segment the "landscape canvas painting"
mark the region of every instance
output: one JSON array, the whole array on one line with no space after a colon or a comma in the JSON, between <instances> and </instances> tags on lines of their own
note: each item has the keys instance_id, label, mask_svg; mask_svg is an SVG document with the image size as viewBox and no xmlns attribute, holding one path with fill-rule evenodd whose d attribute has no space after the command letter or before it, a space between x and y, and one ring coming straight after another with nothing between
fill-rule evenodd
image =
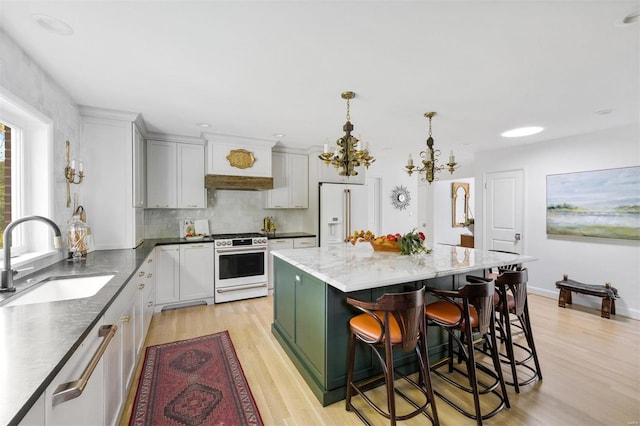
<instances>
[{"instance_id":1,"label":"landscape canvas painting","mask_svg":"<svg viewBox=\"0 0 640 426\"><path fill-rule=\"evenodd\" d=\"M640 240L640 167L623 168L552 175L547 175L547 234L620 239Z\"/></svg>"}]
</instances>

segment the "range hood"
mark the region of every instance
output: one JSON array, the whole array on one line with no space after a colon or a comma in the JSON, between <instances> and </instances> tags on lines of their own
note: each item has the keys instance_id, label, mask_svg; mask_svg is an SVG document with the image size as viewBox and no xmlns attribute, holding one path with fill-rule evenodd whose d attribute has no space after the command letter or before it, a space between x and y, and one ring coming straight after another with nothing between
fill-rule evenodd
<instances>
[{"instance_id":1,"label":"range hood","mask_svg":"<svg viewBox=\"0 0 640 426\"><path fill-rule=\"evenodd\" d=\"M213 174L205 175L205 188L243 190L264 190L273 189L273 177L267 177L243 176Z\"/></svg>"}]
</instances>

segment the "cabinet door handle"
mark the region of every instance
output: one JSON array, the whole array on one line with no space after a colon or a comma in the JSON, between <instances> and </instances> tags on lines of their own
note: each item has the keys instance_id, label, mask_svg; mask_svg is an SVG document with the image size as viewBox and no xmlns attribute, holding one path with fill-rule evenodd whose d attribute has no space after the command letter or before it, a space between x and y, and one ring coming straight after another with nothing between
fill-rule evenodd
<instances>
[{"instance_id":1,"label":"cabinet door handle","mask_svg":"<svg viewBox=\"0 0 640 426\"><path fill-rule=\"evenodd\" d=\"M147 305L148 307L152 307L153 306L153 302L151 301L149 301Z\"/></svg>"},{"instance_id":2,"label":"cabinet door handle","mask_svg":"<svg viewBox=\"0 0 640 426\"><path fill-rule=\"evenodd\" d=\"M143 277L145 275L144 271L142 271L138 273L138 277Z\"/></svg>"},{"instance_id":3,"label":"cabinet door handle","mask_svg":"<svg viewBox=\"0 0 640 426\"><path fill-rule=\"evenodd\" d=\"M146 284L142 283L140 285L139 283L139 288L140 290L144 289L145 285Z\"/></svg>"},{"instance_id":4,"label":"cabinet door handle","mask_svg":"<svg viewBox=\"0 0 640 426\"><path fill-rule=\"evenodd\" d=\"M78 380L73 381L59 385L54 392L52 400L52 405L54 406L78 397L81 395L87 383L113 337L114 337L118 327L115 325L104 325L99 330L99 337L105 338L96 351Z\"/></svg>"},{"instance_id":5,"label":"cabinet door handle","mask_svg":"<svg viewBox=\"0 0 640 426\"><path fill-rule=\"evenodd\" d=\"M149 263L153 262L153 259L149 259L148 258L147 263Z\"/></svg>"},{"instance_id":6,"label":"cabinet door handle","mask_svg":"<svg viewBox=\"0 0 640 426\"><path fill-rule=\"evenodd\" d=\"M152 277L154 275L151 273L150 272L147 276L148 279Z\"/></svg>"}]
</instances>

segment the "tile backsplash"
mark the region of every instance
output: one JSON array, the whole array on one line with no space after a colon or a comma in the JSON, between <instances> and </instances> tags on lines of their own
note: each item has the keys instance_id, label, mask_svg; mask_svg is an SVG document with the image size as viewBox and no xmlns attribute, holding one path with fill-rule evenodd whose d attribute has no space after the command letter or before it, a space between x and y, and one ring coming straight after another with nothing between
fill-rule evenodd
<instances>
[{"instance_id":1,"label":"tile backsplash","mask_svg":"<svg viewBox=\"0 0 640 426\"><path fill-rule=\"evenodd\" d=\"M180 221L187 218L198 219L208 219L211 234L237 232L259 232L262 227L264 216L272 217L279 231L284 232L302 231L303 227L303 220L304 210L292 209L265 209L264 191L218 190L208 189L207 194L207 209L145 209L145 238L168 238L180 236Z\"/></svg>"}]
</instances>

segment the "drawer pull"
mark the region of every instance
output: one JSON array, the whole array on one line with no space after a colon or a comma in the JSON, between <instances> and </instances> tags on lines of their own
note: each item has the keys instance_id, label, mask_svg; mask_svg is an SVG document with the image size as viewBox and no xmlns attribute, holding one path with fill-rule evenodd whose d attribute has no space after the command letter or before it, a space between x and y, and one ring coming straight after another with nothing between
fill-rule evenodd
<instances>
[{"instance_id":1,"label":"drawer pull","mask_svg":"<svg viewBox=\"0 0 640 426\"><path fill-rule=\"evenodd\" d=\"M153 306L153 302L151 301L150 300L147 304L148 307L152 307Z\"/></svg>"},{"instance_id":2,"label":"drawer pull","mask_svg":"<svg viewBox=\"0 0 640 426\"><path fill-rule=\"evenodd\" d=\"M145 275L144 271L142 271L138 273L138 277L143 277Z\"/></svg>"},{"instance_id":3,"label":"drawer pull","mask_svg":"<svg viewBox=\"0 0 640 426\"><path fill-rule=\"evenodd\" d=\"M104 325L99 330L99 337L105 338L96 351L78 380L73 381L59 385L54 392L52 400L52 405L54 406L78 397L81 395L89 380L95 368L99 362L110 342L115 335L118 328L117 325Z\"/></svg>"},{"instance_id":4,"label":"drawer pull","mask_svg":"<svg viewBox=\"0 0 640 426\"><path fill-rule=\"evenodd\" d=\"M140 290L144 289L145 285L146 284L142 283L140 285L139 283L139 288Z\"/></svg>"}]
</instances>

